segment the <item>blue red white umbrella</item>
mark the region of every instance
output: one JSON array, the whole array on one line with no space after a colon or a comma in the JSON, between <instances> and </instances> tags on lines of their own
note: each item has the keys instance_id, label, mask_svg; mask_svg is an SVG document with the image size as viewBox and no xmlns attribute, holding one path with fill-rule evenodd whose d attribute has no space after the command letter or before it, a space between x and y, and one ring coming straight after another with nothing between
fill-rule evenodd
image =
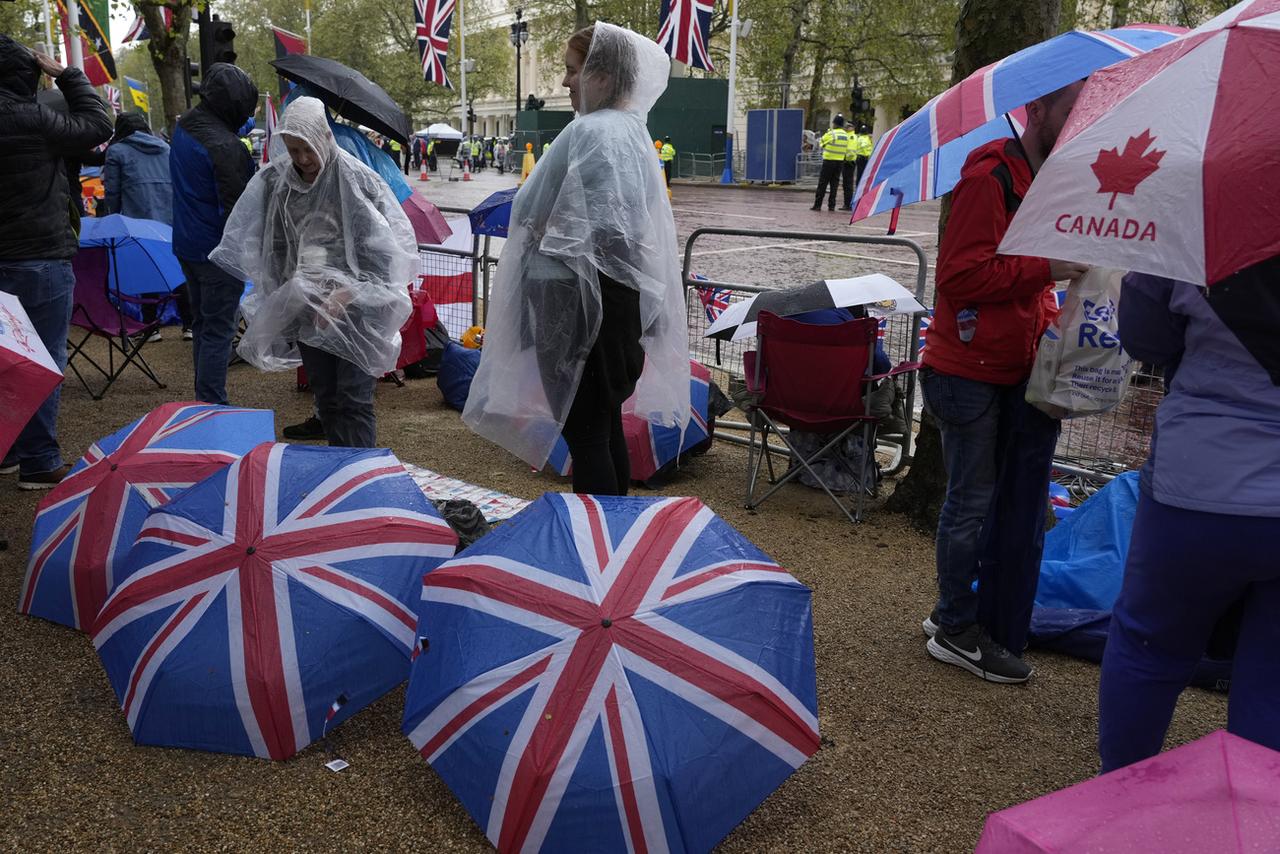
<instances>
[{"instance_id":1,"label":"blue red white umbrella","mask_svg":"<svg viewBox=\"0 0 1280 854\"><path fill-rule=\"evenodd\" d=\"M638 482L646 482L665 466L705 442L711 435L709 421L710 371L698 361L690 360L690 418L684 430L677 426L663 426L624 410L623 427L628 450L631 479ZM572 458L564 438L559 437L548 458L547 466L561 476L568 476L572 469Z\"/></svg>"},{"instance_id":2,"label":"blue red white umbrella","mask_svg":"<svg viewBox=\"0 0 1280 854\"><path fill-rule=\"evenodd\" d=\"M406 678L417 625L414 612L423 574L454 553L457 539L390 451L305 447L266 443L150 514L126 562L128 575L105 604L91 634L136 742L285 759Z\"/></svg>"},{"instance_id":3,"label":"blue red white umbrella","mask_svg":"<svg viewBox=\"0 0 1280 854\"><path fill-rule=\"evenodd\" d=\"M193 403L169 403L90 446L65 479L39 503L34 526L31 552L19 606L21 612L87 631L114 586L120 581L120 567L149 511L168 502L176 494L230 464L257 445L274 438L273 412Z\"/></svg>"},{"instance_id":4,"label":"blue red white umbrella","mask_svg":"<svg viewBox=\"0 0 1280 854\"><path fill-rule=\"evenodd\" d=\"M929 101L923 108L883 135L873 150L855 195L854 221L903 205L941 195L954 187L968 153L990 140L1010 135L1008 113L1021 131L1026 118L1013 113L1033 100L1082 79L1098 69L1141 54L1166 43L1186 32L1184 28L1151 24L1136 24L1115 29L1099 31L1071 31L1017 52L978 71Z\"/></svg>"},{"instance_id":5,"label":"blue red white umbrella","mask_svg":"<svg viewBox=\"0 0 1280 854\"><path fill-rule=\"evenodd\" d=\"M403 731L448 784L499 851L708 851L819 747L809 590L694 498L643 499L546 494L515 518L424 578L419 628L423 653L413 661Z\"/></svg>"},{"instance_id":6,"label":"blue red white umbrella","mask_svg":"<svg viewBox=\"0 0 1280 854\"><path fill-rule=\"evenodd\" d=\"M518 188L495 192L478 204L469 214L473 234L503 237L507 237L512 204Z\"/></svg>"}]
</instances>

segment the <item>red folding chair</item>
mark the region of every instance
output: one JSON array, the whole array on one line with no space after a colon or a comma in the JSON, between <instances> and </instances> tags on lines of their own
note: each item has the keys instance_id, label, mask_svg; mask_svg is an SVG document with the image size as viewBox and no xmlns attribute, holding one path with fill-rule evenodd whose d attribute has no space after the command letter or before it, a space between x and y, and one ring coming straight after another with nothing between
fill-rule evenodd
<instances>
[{"instance_id":1,"label":"red folding chair","mask_svg":"<svg viewBox=\"0 0 1280 854\"><path fill-rule=\"evenodd\" d=\"M95 400L100 400L130 365L136 367L161 389L166 387L143 357L142 350L150 335L160 329L163 309L170 297L155 298L131 296L121 293L118 279L112 282L109 249L102 247L81 248L72 262L75 278L71 324L86 333L77 341L69 337L68 366ZM102 339L107 343L107 367L102 366L85 351L85 345L94 337ZM132 319L124 310L126 302L139 306L156 306L155 319L149 322ZM82 362L102 376L105 382L100 392L95 392L76 365Z\"/></svg>"},{"instance_id":2,"label":"red folding chair","mask_svg":"<svg viewBox=\"0 0 1280 854\"><path fill-rule=\"evenodd\" d=\"M749 399L744 407L752 426L749 440L747 509L756 508L801 471L807 471L851 522L861 522L866 487L856 489L852 512L815 470L814 463L829 454L849 471L860 485L874 453L876 418L869 414L871 392L876 382L918 369L919 363L904 363L883 374L872 374L878 323L874 318L859 318L832 325L816 325L761 312L757 322L757 350L745 353L744 362ZM807 458L798 451L778 425L830 436L826 444ZM779 478L775 478L769 448L770 435L778 436L798 464ZM845 439L856 430L861 430L862 452L856 472L839 449ZM762 459L768 468L771 488L756 498ZM757 430L760 434L760 449L755 445Z\"/></svg>"}]
</instances>

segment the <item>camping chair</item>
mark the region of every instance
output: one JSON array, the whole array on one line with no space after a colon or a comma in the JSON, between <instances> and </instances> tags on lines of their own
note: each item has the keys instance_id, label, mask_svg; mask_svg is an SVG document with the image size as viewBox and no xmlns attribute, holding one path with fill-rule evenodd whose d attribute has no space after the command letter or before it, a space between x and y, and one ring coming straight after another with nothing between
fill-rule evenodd
<instances>
[{"instance_id":1,"label":"camping chair","mask_svg":"<svg viewBox=\"0 0 1280 854\"><path fill-rule=\"evenodd\" d=\"M884 374L872 374L877 328L875 318L859 318L832 325L812 325L762 311L758 318L757 349L743 355L749 399L743 406L752 426L749 439L747 509L754 509L800 472L807 471L851 522L860 522L867 488L862 480L875 451L875 418L869 414L871 393L875 382L918 369L918 363L904 363ZM852 474L857 487L852 512L817 473L813 464L834 450L834 458ZM798 451L779 425L832 436L819 450L807 457ZM779 437L797 463L780 478L775 478L768 442L771 434ZM855 472L839 450L844 439L856 430L861 430L862 452ZM756 498L762 459L769 471L770 490ZM754 441L758 430L762 441L758 452Z\"/></svg>"},{"instance_id":2,"label":"camping chair","mask_svg":"<svg viewBox=\"0 0 1280 854\"><path fill-rule=\"evenodd\" d=\"M112 283L109 250L104 247L82 248L73 259L75 277L71 325L86 331L78 342L69 338L68 365L94 400L101 400L111 386L131 364L140 370L160 388L166 387L143 357L142 350L150 335L160 328L164 305L170 297L154 298L132 296L121 293L117 276ZM107 364L105 368L85 351L85 345L95 336L107 342ZM126 304L156 307L155 319L149 322L132 319L123 309ZM104 378L105 383L99 392L95 392L77 366L77 360L84 362Z\"/></svg>"}]
</instances>

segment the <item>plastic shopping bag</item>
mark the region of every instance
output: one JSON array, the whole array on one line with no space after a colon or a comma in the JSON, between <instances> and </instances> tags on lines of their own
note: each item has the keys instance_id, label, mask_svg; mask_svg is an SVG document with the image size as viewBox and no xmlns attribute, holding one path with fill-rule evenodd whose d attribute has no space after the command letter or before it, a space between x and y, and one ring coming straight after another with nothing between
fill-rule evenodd
<instances>
[{"instance_id":1,"label":"plastic shopping bag","mask_svg":"<svg viewBox=\"0 0 1280 854\"><path fill-rule=\"evenodd\" d=\"M1042 338L1026 391L1027 401L1053 418L1075 418L1107 412L1123 399L1136 362L1123 350L1119 337L1117 312L1123 271L1093 268L1081 278L1069 284L1057 321L1049 326Z\"/></svg>"}]
</instances>

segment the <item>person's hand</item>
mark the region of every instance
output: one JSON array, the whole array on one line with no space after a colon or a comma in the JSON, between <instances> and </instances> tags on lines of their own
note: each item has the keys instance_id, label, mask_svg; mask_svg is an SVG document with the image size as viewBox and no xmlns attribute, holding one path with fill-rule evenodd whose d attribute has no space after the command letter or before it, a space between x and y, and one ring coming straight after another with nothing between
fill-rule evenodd
<instances>
[{"instance_id":1,"label":"person's hand","mask_svg":"<svg viewBox=\"0 0 1280 854\"><path fill-rule=\"evenodd\" d=\"M34 56L41 71L51 77L56 78L65 70L65 66L61 65L49 56L38 51L33 51Z\"/></svg>"},{"instance_id":2,"label":"person's hand","mask_svg":"<svg viewBox=\"0 0 1280 854\"><path fill-rule=\"evenodd\" d=\"M1055 260L1049 260L1050 279L1054 281L1073 281L1081 277L1090 269L1088 265L1080 264L1076 262Z\"/></svg>"}]
</instances>

